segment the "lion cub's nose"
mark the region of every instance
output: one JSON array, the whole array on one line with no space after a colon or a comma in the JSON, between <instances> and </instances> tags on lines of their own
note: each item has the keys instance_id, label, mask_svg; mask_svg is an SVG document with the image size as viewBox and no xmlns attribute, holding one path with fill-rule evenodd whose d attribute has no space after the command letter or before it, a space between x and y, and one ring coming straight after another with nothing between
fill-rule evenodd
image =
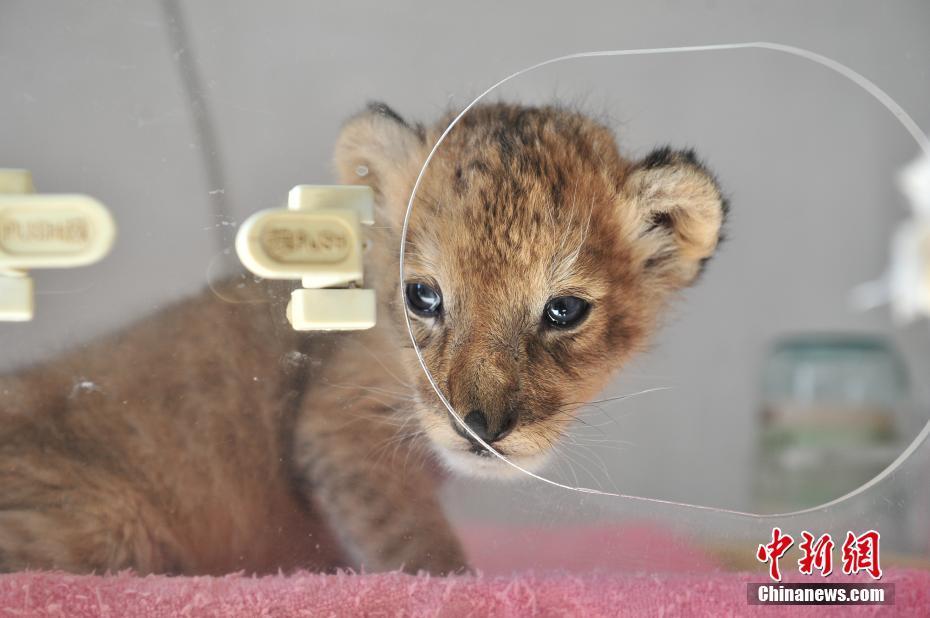
<instances>
[{"instance_id":1,"label":"lion cub's nose","mask_svg":"<svg viewBox=\"0 0 930 618\"><path fill-rule=\"evenodd\" d=\"M509 413L501 417L497 423L494 419L490 423L486 414L480 410L472 410L465 416L464 421L468 427L472 429L482 440L489 444L502 439L506 436L513 430L517 423L517 415L514 413ZM454 427L459 434L470 440L468 433L459 427L457 423L453 423Z\"/></svg>"}]
</instances>

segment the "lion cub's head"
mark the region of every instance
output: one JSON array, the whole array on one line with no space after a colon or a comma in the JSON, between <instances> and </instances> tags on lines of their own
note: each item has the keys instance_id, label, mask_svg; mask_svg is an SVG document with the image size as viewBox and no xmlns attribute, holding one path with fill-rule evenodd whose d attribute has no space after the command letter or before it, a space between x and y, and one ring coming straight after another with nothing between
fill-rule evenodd
<instances>
[{"instance_id":1,"label":"lion cub's head","mask_svg":"<svg viewBox=\"0 0 930 618\"><path fill-rule=\"evenodd\" d=\"M645 345L670 294L692 283L717 247L727 206L713 177L689 151L658 149L639 162L621 157L610 130L581 114L554 107L537 108L499 104L476 107L464 116L440 146L420 186L410 222L403 295L417 341L432 375L453 407L479 436L522 467L536 468L572 420L575 409L603 387L612 372ZM392 287L391 298L401 298L395 269L400 227L413 184L427 155L451 117L428 129L408 124L386 106L376 104L347 123L336 147L336 162L343 182L369 184L376 191L382 225L394 230L390 243L395 257L383 275ZM411 361L411 376L418 389L418 419L437 452L455 469L477 474L506 474L512 470L473 441L443 407L417 364Z\"/></svg>"}]
</instances>

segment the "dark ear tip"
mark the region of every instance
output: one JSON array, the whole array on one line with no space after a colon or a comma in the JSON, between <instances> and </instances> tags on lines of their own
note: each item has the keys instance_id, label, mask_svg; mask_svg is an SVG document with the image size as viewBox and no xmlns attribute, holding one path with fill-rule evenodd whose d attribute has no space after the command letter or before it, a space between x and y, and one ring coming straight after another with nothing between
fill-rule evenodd
<instances>
[{"instance_id":1,"label":"dark ear tip","mask_svg":"<svg viewBox=\"0 0 930 618\"><path fill-rule=\"evenodd\" d=\"M720 199L720 207L722 215L720 236L717 242L722 242L724 238L724 230L731 211L730 201L720 188L720 184L716 176L704 163L691 148L677 150L667 145L655 148L637 164L640 169L653 170L676 165L690 165L706 175L716 189ZM653 227L657 227L664 222L656 220L652 222Z\"/></svg>"},{"instance_id":2,"label":"dark ear tip","mask_svg":"<svg viewBox=\"0 0 930 618\"><path fill-rule=\"evenodd\" d=\"M405 127L409 127L408 123L395 111L385 103L380 101L369 101L366 106L366 111L369 113L381 116L399 124Z\"/></svg>"},{"instance_id":3,"label":"dark ear tip","mask_svg":"<svg viewBox=\"0 0 930 618\"><path fill-rule=\"evenodd\" d=\"M670 166L676 164L685 163L704 169L703 165L693 149L689 149L676 150L667 145L657 148L650 152L642 161L640 166L645 169L652 169Z\"/></svg>"},{"instance_id":4,"label":"dark ear tip","mask_svg":"<svg viewBox=\"0 0 930 618\"><path fill-rule=\"evenodd\" d=\"M695 166L703 168L704 167L693 149L687 148L689 149L682 150L678 152L679 158L688 163Z\"/></svg>"},{"instance_id":5,"label":"dark ear tip","mask_svg":"<svg viewBox=\"0 0 930 618\"><path fill-rule=\"evenodd\" d=\"M640 165L645 169L653 169L667 166L672 164L674 160L673 156L673 152L670 146L666 145L652 150L642 161Z\"/></svg>"},{"instance_id":6,"label":"dark ear tip","mask_svg":"<svg viewBox=\"0 0 930 618\"><path fill-rule=\"evenodd\" d=\"M722 192L717 177L704 163L691 148L676 150L667 145L653 149L639 164L640 169L654 169L671 166L677 164L684 164L693 166L708 176L720 194L723 217L725 223L731 209L729 199Z\"/></svg>"}]
</instances>

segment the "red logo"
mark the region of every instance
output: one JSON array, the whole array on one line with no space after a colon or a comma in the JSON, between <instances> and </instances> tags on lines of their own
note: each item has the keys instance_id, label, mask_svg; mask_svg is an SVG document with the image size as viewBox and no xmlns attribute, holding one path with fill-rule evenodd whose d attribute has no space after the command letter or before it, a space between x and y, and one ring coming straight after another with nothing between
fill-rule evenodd
<instances>
[{"instance_id":1,"label":"red logo","mask_svg":"<svg viewBox=\"0 0 930 618\"><path fill-rule=\"evenodd\" d=\"M879 556L880 534L874 530L870 530L858 536L849 530L842 546L842 570L844 574L850 575L865 571L874 579L880 579L882 575ZM811 575L816 571L824 578L833 572L833 552L835 543L829 533L818 537L805 530L801 534L802 539L798 546L802 556L797 562L800 574ZM780 582L782 578L779 561L795 543L791 535L783 533L780 528L776 527L772 529L771 542L757 546L756 559L769 566L769 574L772 580Z\"/></svg>"},{"instance_id":2,"label":"red logo","mask_svg":"<svg viewBox=\"0 0 930 618\"><path fill-rule=\"evenodd\" d=\"M879 579L883 576L879 561L879 548L880 534L874 530L870 530L857 537L852 532L848 532L842 548L843 558L843 573L848 574L854 574L862 570L866 571L873 579Z\"/></svg>"},{"instance_id":3,"label":"red logo","mask_svg":"<svg viewBox=\"0 0 930 618\"><path fill-rule=\"evenodd\" d=\"M806 531L802 532L803 541L799 545L799 549L803 552L802 558L798 560L799 568L800 573L809 575L813 574L813 570L816 568L822 576L828 576L832 571L832 552L835 544L829 533L825 534L814 541L814 536Z\"/></svg>"},{"instance_id":4,"label":"red logo","mask_svg":"<svg viewBox=\"0 0 930 618\"><path fill-rule=\"evenodd\" d=\"M791 546L794 542L793 538L789 535L782 535L781 531L778 527L774 527L772 533L772 541L765 545L759 545L756 556L759 561L765 563L769 563L769 567L770 577L776 581L781 581L781 575L779 567L779 560Z\"/></svg>"}]
</instances>

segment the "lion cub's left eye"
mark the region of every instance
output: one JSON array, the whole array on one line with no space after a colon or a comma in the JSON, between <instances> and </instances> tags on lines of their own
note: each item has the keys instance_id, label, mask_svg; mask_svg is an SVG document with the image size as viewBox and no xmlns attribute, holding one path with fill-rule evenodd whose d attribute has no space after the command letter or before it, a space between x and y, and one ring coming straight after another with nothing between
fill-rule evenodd
<instances>
[{"instance_id":1,"label":"lion cub's left eye","mask_svg":"<svg viewBox=\"0 0 930 618\"><path fill-rule=\"evenodd\" d=\"M549 325L558 328L568 328L576 325L582 321L587 315L591 305L586 301L580 298L573 296L563 296L554 298L548 301L544 310L544 321Z\"/></svg>"}]
</instances>

